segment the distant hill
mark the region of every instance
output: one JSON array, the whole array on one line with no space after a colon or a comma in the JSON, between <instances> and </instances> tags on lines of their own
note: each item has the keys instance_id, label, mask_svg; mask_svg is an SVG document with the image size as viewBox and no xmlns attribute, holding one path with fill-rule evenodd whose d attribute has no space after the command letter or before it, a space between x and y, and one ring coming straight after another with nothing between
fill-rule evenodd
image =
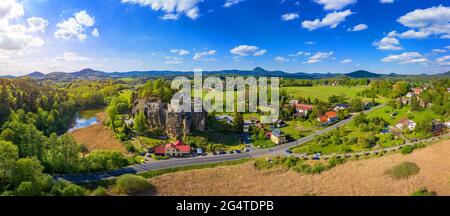
<instances>
[{"instance_id":1,"label":"distant hill","mask_svg":"<svg viewBox=\"0 0 450 216\"><path fill-rule=\"evenodd\" d=\"M289 73L282 71L269 71L259 67L257 67L252 70L230 70L208 71L203 71L203 75L230 76L252 76L259 77L263 76L268 77L277 77L303 79L318 79L342 77L359 78L372 78L393 77L416 76L446 77L450 77L450 71L445 73L433 75L402 75L393 73L389 74L379 74L363 70L360 70L345 74L321 73L309 73L303 72ZM63 72L53 72L48 74L44 74L37 71L24 76L40 80L69 81L75 79L97 79L116 78L139 77L162 77L185 76L191 76L195 73L192 71L139 71L117 72L106 72L87 68L83 70L69 73ZM2 78L13 78L13 76L0 76Z\"/></svg>"},{"instance_id":2,"label":"distant hill","mask_svg":"<svg viewBox=\"0 0 450 216\"><path fill-rule=\"evenodd\" d=\"M33 78L38 79L45 77L45 74L37 71L35 72L33 72L29 74L25 75L25 77L29 77Z\"/></svg>"},{"instance_id":3,"label":"distant hill","mask_svg":"<svg viewBox=\"0 0 450 216\"><path fill-rule=\"evenodd\" d=\"M370 72L362 70L360 70L346 74L346 76L353 78L375 78L382 77L383 75Z\"/></svg>"}]
</instances>

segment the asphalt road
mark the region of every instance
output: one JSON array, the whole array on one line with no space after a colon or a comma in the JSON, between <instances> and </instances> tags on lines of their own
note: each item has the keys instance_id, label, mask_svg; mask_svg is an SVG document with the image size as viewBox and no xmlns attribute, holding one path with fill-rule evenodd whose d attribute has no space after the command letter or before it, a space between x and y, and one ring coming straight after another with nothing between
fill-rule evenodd
<instances>
[{"instance_id":1,"label":"asphalt road","mask_svg":"<svg viewBox=\"0 0 450 216\"><path fill-rule=\"evenodd\" d=\"M310 135L295 141L281 145L268 149L255 150L239 154L233 154L219 155L195 157L187 158L173 159L162 161L139 164L123 168L117 170L99 173L94 173L74 175L67 175L55 176L55 179L62 179L76 183L80 183L107 179L117 177L124 174L137 174L157 170L203 164L223 162L242 159L260 157L266 155L279 155L284 154L287 149L304 144L314 139L315 136L324 134L348 123L354 118L354 114L353 116L328 127L322 130L317 131ZM384 106L383 104L370 110L366 111L366 113Z\"/></svg>"}]
</instances>

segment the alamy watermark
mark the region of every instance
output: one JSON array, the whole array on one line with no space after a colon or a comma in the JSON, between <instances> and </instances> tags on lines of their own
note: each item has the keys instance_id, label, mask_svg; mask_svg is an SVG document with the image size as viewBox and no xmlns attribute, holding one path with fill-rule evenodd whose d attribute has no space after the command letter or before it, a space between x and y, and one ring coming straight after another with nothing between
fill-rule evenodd
<instances>
[{"instance_id":1,"label":"alamy watermark","mask_svg":"<svg viewBox=\"0 0 450 216\"><path fill-rule=\"evenodd\" d=\"M193 82L186 77L177 77L172 81L171 88L180 91L173 96L171 103L172 112L201 112L204 110L207 112L227 112L232 113L236 112L247 113L256 113L258 110L265 114L259 119L263 123L273 123L279 119L279 110L280 106L279 99L280 92L279 87L279 77L271 77L269 86L267 77L259 77L258 79L254 77L226 77L224 85L223 80L218 77L207 77L204 81L202 72L194 72L194 78ZM270 95L270 101L268 100Z\"/></svg>"}]
</instances>

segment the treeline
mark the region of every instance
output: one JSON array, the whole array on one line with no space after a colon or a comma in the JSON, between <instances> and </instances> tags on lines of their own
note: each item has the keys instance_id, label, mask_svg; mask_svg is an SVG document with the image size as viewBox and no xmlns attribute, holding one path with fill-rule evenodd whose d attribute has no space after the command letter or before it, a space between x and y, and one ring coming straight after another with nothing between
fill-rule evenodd
<instances>
[{"instance_id":1,"label":"treeline","mask_svg":"<svg viewBox=\"0 0 450 216\"><path fill-rule=\"evenodd\" d=\"M304 87L319 85L329 85L350 86L366 86L370 84L370 79L364 78L351 78L344 76L343 77L339 77L324 79L311 80L305 79L282 79L280 84L284 87L295 86L306 86Z\"/></svg>"}]
</instances>

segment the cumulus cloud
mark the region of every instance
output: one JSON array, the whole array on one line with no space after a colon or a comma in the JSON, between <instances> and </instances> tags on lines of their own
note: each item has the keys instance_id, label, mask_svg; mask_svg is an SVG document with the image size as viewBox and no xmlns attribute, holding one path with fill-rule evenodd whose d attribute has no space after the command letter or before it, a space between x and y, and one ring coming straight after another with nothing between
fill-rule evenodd
<instances>
[{"instance_id":1,"label":"cumulus cloud","mask_svg":"<svg viewBox=\"0 0 450 216\"><path fill-rule=\"evenodd\" d=\"M95 22L95 18L91 16L85 11L81 11L79 12L74 14L74 17L72 17L57 24L58 29L57 30L54 35L56 38L63 39L69 39L76 38L80 40L80 41L84 41L88 38L85 32L86 31L88 27L90 27L94 26ZM99 35L98 28L96 32L98 36ZM94 32L91 34L94 35Z\"/></svg>"},{"instance_id":2,"label":"cumulus cloud","mask_svg":"<svg viewBox=\"0 0 450 216\"><path fill-rule=\"evenodd\" d=\"M196 52L194 55L193 60L201 60L205 57L208 56L215 55L217 51L215 50L210 50L208 51L200 52Z\"/></svg>"},{"instance_id":3,"label":"cumulus cloud","mask_svg":"<svg viewBox=\"0 0 450 216\"><path fill-rule=\"evenodd\" d=\"M307 64L311 64L321 62L326 59L333 55L333 52L318 52L316 53L308 59Z\"/></svg>"},{"instance_id":4,"label":"cumulus cloud","mask_svg":"<svg viewBox=\"0 0 450 216\"><path fill-rule=\"evenodd\" d=\"M183 14L193 20L197 19L200 15L200 10L198 4L203 0L121 0L122 3L126 3L135 4L146 7L150 7L153 11L162 11L167 14L161 17L164 20L175 20L179 18L179 16Z\"/></svg>"},{"instance_id":5,"label":"cumulus cloud","mask_svg":"<svg viewBox=\"0 0 450 216\"><path fill-rule=\"evenodd\" d=\"M368 26L365 24L359 24L353 27L354 28L349 28L348 31L356 32L361 31L368 29Z\"/></svg>"},{"instance_id":6,"label":"cumulus cloud","mask_svg":"<svg viewBox=\"0 0 450 216\"><path fill-rule=\"evenodd\" d=\"M358 1L354 0L315 0L313 1L317 3L323 5L325 10L339 10L349 5L354 4Z\"/></svg>"},{"instance_id":7,"label":"cumulus cloud","mask_svg":"<svg viewBox=\"0 0 450 216\"><path fill-rule=\"evenodd\" d=\"M170 56L168 56L164 57L168 60L164 63L167 64L182 64L183 62L183 58Z\"/></svg>"},{"instance_id":8,"label":"cumulus cloud","mask_svg":"<svg viewBox=\"0 0 450 216\"><path fill-rule=\"evenodd\" d=\"M417 9L402 16L397 21L403 25L412 29L416 29L415 33L420 32L423 38L430 35L436 35L442 38L450 38L450 7L445 7L441 5L425 9Z\"/></svg>"},{"instance_id":9,"label":"cumulus cloud","mask_svg":"<svg viewBox=\"0 0 450 216\"><path fill-rule=\"evenodd\" d=\"M191 53L187 50L183 49L171 49L170 52L178 55L182 56L190 54Z\"/></svg>"},{"instance_id":10,"label":"cumulus cloud","mask_svg":"<svg viewBox=\"0 0 450 216\"><path fill-rule=\"evenodd\" d=\"M336 28L340 23L345 21L347 16L351 15L354 13L349 9L344 11L338 12L334 12L330 13L324 17L321 21L320 19L316 19L312 21L306 20L302 22L302 27L307 29L310 31L315 30L319 28L328 26L331 28Z\"/></svg>"},{"instance_id":11,"label":"cumulus cloud","mask_svg":"<svg viewBox=\"0 0 450 216\"><path fill-rule=\"evenodd\" d=\"M241 46L236 47L231 50L230 49L230 53L241 56L259 56L263 55L268 51L266 50L258 48L260 47L244 45L239 45Z\"/></svg>"},{"instance_id":12,"label":"cumulus cloud","mask_svg":"<svg viewBox=\"0 0 450 216\"><path fill-rule=\"evenodd\" d=\"M352 59L345 59L340 62L343 64L345 64L352 63Z\"/></svg>"},{"instance_id":13,"label":"cumulus cloud","mask_svg":"<svg viewBox=\"0 0 450 216\"><path fill-rule=\"evenodd\" d=\"M27 22L29 26L28 31L31 32L41 32L41 33L45 32L47 25L48 27L49 22L46 20L42 18L38 17L32 17L27 19Z\"/></svg>"},{"instance_id":14,"label":"cumulus cloud","mask_svg":"<svg viewBox=\"0 0 450 216\"><path fill-rule=\"evenodd\" d=\"M291 61L287 58L281 56L277 56L274 60L280 63L288 62Z\"/></svg>"},{"instance_id":15,"label":"cumulus cloud","mask_svg":"<svg viewBox=\"0 0 450 216\"><path fill-rule=\"evenodd\" d=\"M404 48L400 46L400 42L396 37L395 39L396 33L397 32L390 32L388 35L379 41L373 42L373 45L377 47L378 49L383 50L401 50Z\"/></svg>"},{"instance_id":16,"label":"cumulus cloud","mask_svg":"<svg viewBox=\"0 0 450 216\"><path fill-rule=\"evenodd\" d=\"M91 33L91 35L95 37L99 37L100 35L99 30L96 28L95 27Z\"/></svg>"},{"instance_id":17,"label":"cumulus cloud","mask_svg":"<svg viewBox=\"0 0 450 216\"><path fill-rule=\"evenodd\" d=\"M282 15L282 17L281 17L283 21L289 21L294 20L299 18L299 17L298 13L290 13Z\"/></svg>"},{"instance_id":18,"label":"cumulus cloud","mask_svg":"<svg viewBox=\"0 0 450 216\"><path fill-rule=\"evenodd\" d=\"M423 56L423 55L417 52L404 52L404 53L396 55L389 55L389 56L382 59L382 62L386 63L393 62L398 62L402 64L411 63L425 63L429 62L429 60Z\"/></svg>"},{"instance_id":19,"label":"cumulus cloud","mask_svg":"<svg viewBox=\"0 0 450 216\"><path fill-rule=\"evenodd\" d=\"M31 21L36 19L30 17L31 23L30 28L27 29L27 27L23 25L17 24L10 24L15 20L24 16L24 10L22 5L16 0L2 0L0 3L0 50L11 51L17 51L32 47L38 47L43 46L45 41L28 33L36 31L38 30L33 28L38 27L32 25L35 23Z\"/></svg>"},{"instance_id":20,"label":"cumulus cloud","mask_svg":"<svg viewBox=\"0 0 450 216\"><path fill-rule=\"evenodd\" d=\"M228 8L239 3L245 1L243 0L226 0L225 4L222 6Z\"/></svg>"}]
</instances>

